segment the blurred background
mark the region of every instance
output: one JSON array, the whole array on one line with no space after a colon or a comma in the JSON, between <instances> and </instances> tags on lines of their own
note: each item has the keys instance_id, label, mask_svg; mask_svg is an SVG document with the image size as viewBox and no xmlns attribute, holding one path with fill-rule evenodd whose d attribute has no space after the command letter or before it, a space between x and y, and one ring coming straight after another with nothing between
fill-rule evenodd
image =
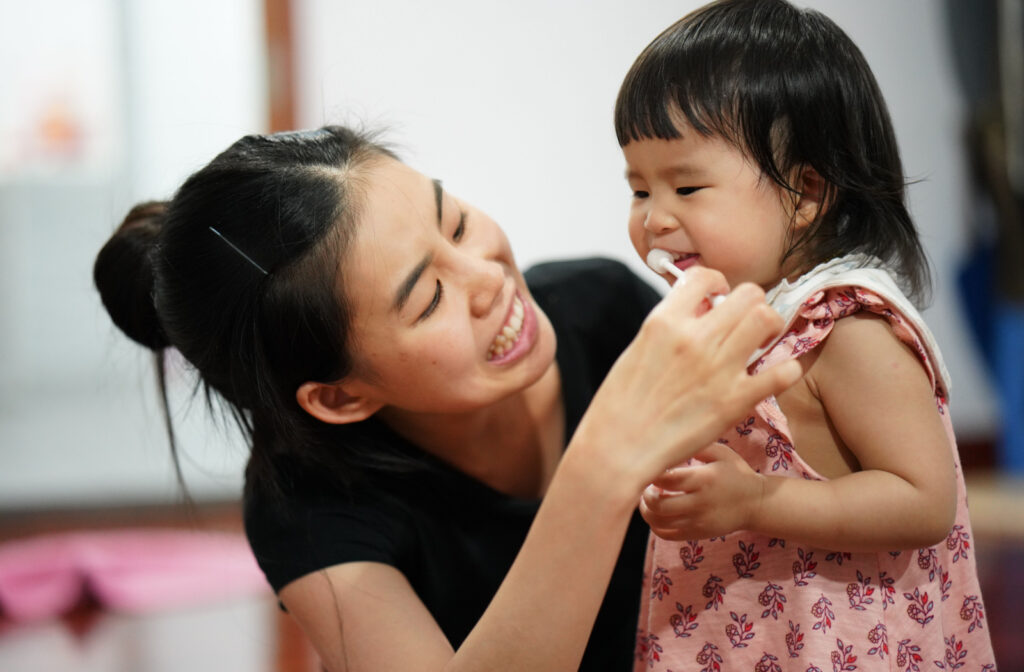
<instances>
[{"instance_id":1,"label":"blurred background","mask_svg":"<svg viewBox=\"0 0 1024 672\"><path fill-rule=\"evenodd\" d=\"M508 232L521 265L568 256L601 255L619 259L649 277L629 245L625 225L629 194L610 118L618 85L635 56L658 33L701 1L580 0L497 2L438 0L0 0L0 566L39 539L72 538L81 543L62 547L60 569L38 560L39 572L83 566L81 558L111 557L149 567L151 581L161 581L155 545L128 552L111 540L116 532L165 530L233 543L240 540L238 501L246 451L238 436L190 396L195 382L183 362L172 361L172 413L193 508L183 507L161 420L151 358L113 328L91 284L94 255L132 204L170 197L182 180L243 134L347 122L383 129L406 161L491 214ZM1024 416L1024 4L1021 0L796 1L827 13L852 36L869 60L888 102L908 175L911 207L936 273L933 300L924 313L943 351L953 380L951 407L970 493L977 555L1001 670L1024 669L1024 647L1009 620L1024 592L1024 449L1016 425ZM317 669L302 639L258 582L238 580L226 590L181 589L177 603L104 601L91 589L51 617L15 614L0 582L0 670ZM207 556L197 550L190 561L223 572L202 558L239 556L230 544Z\"/></svg>"}]
</instances>

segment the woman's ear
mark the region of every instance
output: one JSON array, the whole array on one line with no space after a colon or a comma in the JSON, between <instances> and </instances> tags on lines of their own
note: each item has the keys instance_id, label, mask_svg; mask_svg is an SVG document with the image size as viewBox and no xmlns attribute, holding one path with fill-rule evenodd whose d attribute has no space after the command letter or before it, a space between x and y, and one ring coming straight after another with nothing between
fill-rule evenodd
<instances>
[{"instance_id":1,"label":"woman's ear","mask_svg":"<svg viewBox=\"0 0 1024 672\"><path fill-rule=\"evenodd\" d=\"M300 385L296 393L296 398L300 406L313 417L330 424L347 424L362 421L376 413L385 404L368 396L357 393L358 385L345 381L334 383L326 383L310 381Z\"/></svg>"},{"instance_id":2,"label":"woman's ear","mask_svg":"<svg viewBox=\"0 0 1024 672\"><path fill-rule=\"evenodd\" d=\"M819 173L812 167L805 165L800 168L797 184L801 193L796 203L795 216L795 223L798 228L803 228L813 223L826 212L830 203L827 202L826 183Z\"/></svg>"}]
</instances>

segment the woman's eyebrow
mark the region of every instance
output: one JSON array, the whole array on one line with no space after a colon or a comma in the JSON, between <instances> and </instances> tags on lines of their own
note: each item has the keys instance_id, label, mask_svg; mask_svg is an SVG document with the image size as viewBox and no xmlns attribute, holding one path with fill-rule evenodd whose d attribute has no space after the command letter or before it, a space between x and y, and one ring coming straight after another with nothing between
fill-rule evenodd
<instances>
[{"instance_id":1,"label":"woman's eyebrow","mask_svg":"<svg viewBox=\"0 0 1024 672\"><path fill-rule=\"evenodd\" d=\"M399 288L396 294L392 309L396 312L401 311L407 302L411 294L421 275L432 262L433 254L427 254L409 274Z\"/></svg>"},{"instance_id":2,"label":"woman's eyebrow","mask_svg":"<svg viewBox=\"0 0 1024 672\"><path fill-rule=\"evenodd\" d=\"M420 277L433 260L433 254L427 254L410 273L403 282L396 293L392 308L395 312L402 311ZM443 191L441 181L433 178L432 183L436 207L438 228L441 228Z\"/></svg>"},{"instance_id":3,"label":"woman's eyebrow","mask_svg":"<svg viewBox=\"0 0 1024 672\"><path fill-rule=\"evenodd\" d=\"M436 206L437 218L439 228L441 228L443 192L441 179L433 179L432 181Z\"/></svg>"}]
</instances>

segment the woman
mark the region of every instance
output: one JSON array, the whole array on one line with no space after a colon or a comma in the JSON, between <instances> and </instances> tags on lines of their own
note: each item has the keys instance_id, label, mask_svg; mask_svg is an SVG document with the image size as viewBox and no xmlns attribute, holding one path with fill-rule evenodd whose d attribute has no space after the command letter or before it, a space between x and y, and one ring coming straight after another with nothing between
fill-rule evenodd
<instances>
[{"instance_id":1,"label":"woman","mask_svg":"<svg viewBox=\"0 0 1024 672\"><path fill-rule=\"evenodd\" d=\"M493 220L402 163L369 137L338 126L314 131L242 138L185 182L169 204L146 204L133 210L96 259L95 280L114 322L132 338L158 352L173 345L195 366L207 389L223 399L252 442L245 499L247 533L258 560L286 609L300 622L329 670L490 669L538 670L625 669L631 659L645 531L633 515L641 492L660 472L697 452L754 402L783 389L800 375L797 364L747 376L745 359L780 327L758 288L741 285L714 311L704 312L705 296L728 291L720 274L698 271L659 304L649 288L618 264L598 260L543 265L525 276L516 268L508 240Z\"/></svg>"}]
</instances>

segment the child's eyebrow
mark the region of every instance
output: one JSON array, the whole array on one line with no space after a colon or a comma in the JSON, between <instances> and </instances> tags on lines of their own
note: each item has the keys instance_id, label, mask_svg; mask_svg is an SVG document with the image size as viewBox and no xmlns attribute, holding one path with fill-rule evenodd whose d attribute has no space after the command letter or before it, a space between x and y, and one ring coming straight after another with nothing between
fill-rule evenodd
<instances>
[{"instance_id":1,"label":"child's eyebrow","mask_svg":"<svg viewBox=\"0 0 1024 672\"><path fill-rule=\"evenodd\" d=\"M667 168L662 172L667 175L671 175L675 176L680 175L693 175L701 172L699 167L691 164L680 164L678 165Z\"/></svg>"},{"instance_id":2,"label":"child's eyebrow","mask_svg":"<svg viewBox=\"0 0 1024 672\"><path fill-rule=\"evenodd\" d=\"M657 172L658 178L667 179L682 177L690 177L695 176L701 173L701 169L695 165L689 164L677 164L662 169ZM627 168L625 172L625 176L627 180L635 178L642 178L642 175L637 171L633 169Z\"/></svg>"}]
</instances>

